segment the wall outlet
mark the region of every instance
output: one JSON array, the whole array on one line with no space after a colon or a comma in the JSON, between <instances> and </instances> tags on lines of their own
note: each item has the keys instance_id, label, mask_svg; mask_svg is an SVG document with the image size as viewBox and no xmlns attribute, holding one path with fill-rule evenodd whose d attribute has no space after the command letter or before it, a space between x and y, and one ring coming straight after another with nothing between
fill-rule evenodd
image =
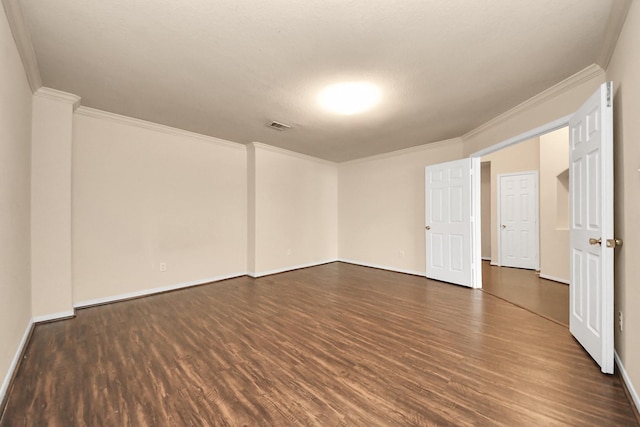
<instances>
[{"instance_id":1,"label":"wall outlet","mask_svg":"<svg viewBox=\"0 0 640 427\"><path fill-rule=\"evenodd\" d=\"M623 316L623 312L621 311L619 311L619 323L619 329L621 333L623 330L623 320L624 320Z\"/></svg>"},{"instance_id":2,"label":"wall outlet","mask_svg":"<svg viewBox=\"0 0 640 427\"><path fill-rule=\"evenodd\" d=\"M162 272L166 272L167 270L167 264L163 262L161 263L160 263L159 267L159 271Z\"/></svg>"}]
</instances>

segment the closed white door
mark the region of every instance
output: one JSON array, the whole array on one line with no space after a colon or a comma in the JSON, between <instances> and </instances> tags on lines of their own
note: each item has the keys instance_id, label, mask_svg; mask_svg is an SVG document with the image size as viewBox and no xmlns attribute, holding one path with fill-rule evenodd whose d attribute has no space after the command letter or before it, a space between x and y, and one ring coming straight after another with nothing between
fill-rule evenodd
<instances>
[{"instance_id":1,"label":"closed white door","mask_svg":"<svg viewBox=\"0 0 640 427\"><path fill-rule=\"evenodd\" d=\"M538 182L538 175L537 171L498 175L499 210L500 264L502 266L529 269L538 269L538 263Z\"/></svg>"},{"instance_id":2,"label":"closed white door","mask_svg":"<svg viewBox=\"0 0 640 427\"><path fill-rule=\"evenodd\" d=\"M472 214L471 194L472 186L472 159L469 158L426 167L425 173L426 187L426 225L425 229L426 237L426 274L428 278L470 287L474 286L477 279L475 258L480 256L476 252L477 246L472 233L474 222L480 219ZM479 183L479 161L478 163L477 179Z\"/></svg>"},{"instance_id":3,"label":"closed white door","mask_svg":"<svg viewBox=\"0 0 640 427\"><path fill-rule=\"evenodd\" d=\"M570 241L571 254L570 311L570 331L598 364L604 373L613 373L614 366L613 271L613 262L615 242L613 234L613 150L612 107L612 82L602 85L570 119Z\"/></svg>"}]
</instances>

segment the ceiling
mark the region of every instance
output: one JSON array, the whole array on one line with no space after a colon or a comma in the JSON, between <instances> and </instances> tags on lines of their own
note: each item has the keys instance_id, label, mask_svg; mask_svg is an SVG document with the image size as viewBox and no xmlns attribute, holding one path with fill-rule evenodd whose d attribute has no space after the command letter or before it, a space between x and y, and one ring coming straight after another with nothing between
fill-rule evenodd
<instances>
[{"instance_id":1,"label":"ceiling","mask_svg":"<svg viewBox=\"0 0 640 427\"><path fill-rule=\"evenodd\" d=\"M605 69L622 22L615 15L627 0L168 0L23 0L21 4L44 86L80 95L82 105L241 143L260 142L333 161L344 161L434 142L460 136L595 62ZM322 110L315 101L319 91L331 82L366 80L381 86L382 102L367 113L341 117ZM293 126L289 131L277 131L264 126L273 119Z\"/></svg>"}]
</instances>

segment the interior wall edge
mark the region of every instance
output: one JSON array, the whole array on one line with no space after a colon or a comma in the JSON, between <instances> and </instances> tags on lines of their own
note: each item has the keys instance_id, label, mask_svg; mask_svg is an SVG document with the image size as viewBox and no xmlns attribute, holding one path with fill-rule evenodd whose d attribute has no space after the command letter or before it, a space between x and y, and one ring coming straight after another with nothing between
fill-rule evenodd
<instances>
[{"instance_id":1,"label":"interior wall edge","mask_svg":"<svg viewBox=\"0 0 640 427\"><path fill-rule=\"evenodd\" d=\"M619 370L623 381L632 401L630 403L634 404L637 412L636 414L640 412L640 397L634 387L616 350L614 356L615 363Z\"/></svg>"},{"instance_id":2,"label":"interior wall edge","mask_svg":"<svg viewBox=\"0 0 640 427\"><path fill-rule=\"evenodd\" d=\"M80 106L81 98L80 96L71 93L58 90L43 86L34 92L34 96L39 97L51 99L56 101L68 103L72 105L74 112Z\"/></svg>"},{"instance_id":3,"label":"interior wall edge","mask_svg":"<svg viewBox=\"0 0 640 427\"><path fill-rule=\"evenodd\" d=\"M255 141L248 144L247 143L247 147L251 147L255 150L256 149L260 149L273 152L282 154L301 159L335 167L338 163L332 161L309 155L304 154L291 150Z\"/></svg>"},{"instance_id":4,"label":"interior wall edge","mask_svg":"<svg viewBox=\"0 0 640 427\"><path fill-rule=\"evenodd\" d=\"M7 402L9 389L16 374L21 360L27 346L34 327L34 322L32 318L28 323L22 338L17 348L14 356L0 388L0 419L2 415Z\"/></svg>"},{"instance_id":5,"label":"interior wall edge","mask_svg":"<svg viewBox=\"0 0 640 427\"><path fill-rule=\"evenodd\" d=\"M486 122L474 129L461 136L463 141L482 133L491 128L496 126L529 109L561 95L579 85L595 78L599 78L605 76L605 72L598 64L592 64L562 81L541 92L526 100L520 104Z\"/></svg>"},{"instance_id":6,"label":"interior wall edge","mask_svg":"<svg viewBox=\"0 0 640 427\"><path fill-rule=\"evenodd\" d=\"M605 71L608 67L614 52L618 40L621 33L628 13L632 3L632 0L620 0L613 3L606 27L607 28L598 61L597 62Z\"/></svg>"},{"instance_id":7,"label":"interior wall edge","mask_svg":"<svg viewBox=\"0 0 640 427\"><path fill-rule=\"evenodd\" d=\"M350 259L340 258L336 261L340 262L372 268L401 273L406 274L417 276L426 277L426 272L404 269L372 263L363 262Z\"/></svg>"},{"instance_id":8,"label":"interior wall edge","mask_svg":"<svg viewBox=\"0 0 640 427\"><path fill-rule=\"evenodd\" d=\"M455 144L460 145L461 151L463 147L463 141L460 137L456 137L450 139L428 143L403 149L361 158L346 161L338 163L339 167L344 167L363 163L397 157L416 152L421 152L425 150L433 150L444 146L451 147Z\"/></svg>"},{"instance_id":9,"label":"interior wall edge","mask_svg":"<svg viewBox=\"0 0 640 427\"><path fill-rule=\"evenodd\" d=\"M339 259L329 259L308 263L285 267L267 271L257 272L248 272L247 275L253 278L257 278L272 275L286 272L301 269L327 264L339 261Z\"/></svg>"},{"instance_id":10,"label":"interior wall edge","mask_svg":"<svg viewBox=\"0 0 640 427\"><path fill-rule=\"evenodd\" d=\"M42 87L42 81L37 60L31 38L22 11L19 0L2 0L2 2L11 31L13 37L20 57L21 58L27 79L32 92L34 93Z\"/></svg>"},{"instance_id":11,"label":"interior wall edge","mask_svg":"<svg viewBox=\"0 0 640 427\"><path fill-rule=\"evenodd\" d=\"M569 285L570 283L570 281L552 276L545 274L541 273L540 275L539 273L539 277L546 280L549 280L565 284Z\"/></svg>"},{"instance_id":12,"label":"interior wall edge","mask_svg":"<svg viewBox=\"0 0 640 427\"><path fill-rule=\"evenodd\" d=\"M214 283L233 278L247 276L247 272L239 272L226 275L217 276L209 278L159 287L147 289L139 291L121 294L98 298L84 301L74 302L74 309L83 308L127 300L171 291L191 287Z\"/></svg>"},{"instance_id":13,"label":"interior wall edge","mask_svg":"<svg viewBox=\"0 0 640 427\"><path fill-rule=\"evenodd\" d=\"M75 114L119 123L172 135L184 136L210 143L213 143L240 150L246 151L246 145L239 143L219 138L209 136L157 123L118 114L84 106L81 106L76 109Z\"/></svg>"},{"instance_id":14,"label":"interior wall edge","mask_svg":"<svg viewBox=\"0 0 640 427\"><path fill-rule=\"evenodd\" d=\"M68 310L60 312L32 317L32 321L34 324L51 322L52 321L63 320L75 317L75 309L71 309L73 310Z\"/></svg>"}]
</instances>

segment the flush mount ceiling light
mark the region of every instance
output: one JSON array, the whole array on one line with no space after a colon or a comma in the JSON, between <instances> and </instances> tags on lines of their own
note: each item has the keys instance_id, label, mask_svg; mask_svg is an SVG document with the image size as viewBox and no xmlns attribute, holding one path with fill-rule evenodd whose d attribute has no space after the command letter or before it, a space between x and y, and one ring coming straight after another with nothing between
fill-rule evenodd
<instances>
[{"instance_id":1,"label":"flush mount ceiling light","mask_svg":"<svg viewBox=\"0 0 640 427\"><path fill-rule=\"evenodd\" d=\"M368 110L377 104L381 97L381 92L379 88L371 83L363 82L345 82L330 85L321 91L318 97L318 103L324 108L335 113L345 115L353 115Z\"/></svg>"}]
</instances>

